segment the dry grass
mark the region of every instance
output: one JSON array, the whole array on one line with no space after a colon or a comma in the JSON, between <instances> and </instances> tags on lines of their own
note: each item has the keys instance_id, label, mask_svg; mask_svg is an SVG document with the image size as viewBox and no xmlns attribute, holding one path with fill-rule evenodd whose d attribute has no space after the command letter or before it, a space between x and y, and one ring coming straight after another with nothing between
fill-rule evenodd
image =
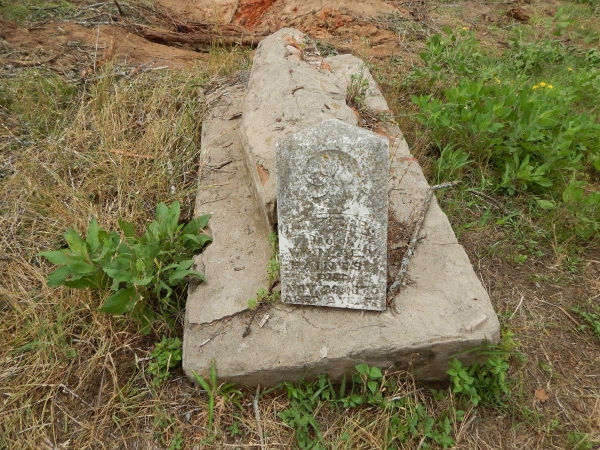
<instances>
[{"instance_id":1,"label":"dry grass","mask_svg":"<svg viewBox=\"0 0 600 450\"><path fill-rule=\"evenodd\" d=\"M137 442L140 448L148 448L154 440L154 417L175 416L170 410L195 409L194 420L205 415L202 400L192 395L189 384L180 379L159 393L150 388L145 370L147 356L156 337L140 337L134 325L123 319L109 317L95 311L104 299L97 292L47 288L45 278L51 268L36 253L63 246L62 233L70 226L84 233L92 216L107 228L115 228L119 216L142 226L151 217L157 203L178 200L184 205L184 218L193 215L201 124L205 109L198 99L200 86L213 75L228 73L244 62L245 55L216 51L210 64L185 74L166 71L145 73L126 78L113 77L107 65L97 81L75 88L49 72L23 71L2 88L2 113L0 201L0 257L4 265L0 278L0 307L3 319L0 323L0 377L1 413L0 448L38 448L47 438L51 443L68 442L75 448L113 447L118 442ZM172 426L168 425L162 433L167 440Z\"/></svg>"}]
</instances>

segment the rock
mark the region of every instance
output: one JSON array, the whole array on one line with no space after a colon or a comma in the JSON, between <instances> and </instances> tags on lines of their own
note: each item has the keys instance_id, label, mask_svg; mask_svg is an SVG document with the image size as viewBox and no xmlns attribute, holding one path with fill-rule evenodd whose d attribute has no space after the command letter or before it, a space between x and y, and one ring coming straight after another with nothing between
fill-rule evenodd
<instances>
[{"instance_id":1,"label":"rock","mask_svg":"<svg viewBox=\"0 0 600 450\"><path fill-rule=\"evenodd\" d=\"M388 140L376 134L337 120L327 120L284 139L276 145L276 173L281 180L278 184L279 249L281 269L282 299L283 303L375 310L386 310L387 232L388 207L387 180L389 159Z\"/></svg>"},{"instance_id":2,"label":"rock","mask_svg":"<svg viewBox=\"0 0 600 450\"><path fill-rule=\"evenodd\" d=\"M241 137L245 152L246 162L252 181L252 185L261 211L268 226L273 229L277 223L276 204L275 144L283 138L296 132L305 127L333 118L355 125L357 121L352 111L346 104L346 84L342 77L322 68L322 60L312 42L307 36L295 29L283 28L262 41L257 48L244 107L241 128Z\"/></svg>"},{"instance_id":3,"label":"rock","mask_svg":"<svg viewBox=\"0 0 600 450\"><path fill-rule=\"evenodd\" d=\"M205 324L247 310L247 302L267 280L265 268L272 253L268 241L269 231L254 201L254 196L249 183L239 136L240 115L247 87L243 81L232 86L227 85L207 96L208 101L218 100L204 121L202 131L201 169L195 215L211 214L209 226L213 241L196 260L197 265L207 278L207 282L190 288L186 308L186 326L184 330L184 350L194 340L187 337L190 330L189 324Z\"/></svg>"}]
</instances>

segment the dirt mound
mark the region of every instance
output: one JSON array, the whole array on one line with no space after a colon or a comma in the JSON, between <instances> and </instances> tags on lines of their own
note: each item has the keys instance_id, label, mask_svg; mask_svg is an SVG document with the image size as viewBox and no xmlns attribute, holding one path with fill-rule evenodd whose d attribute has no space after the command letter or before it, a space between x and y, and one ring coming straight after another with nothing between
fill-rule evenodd
<instances>
[{"instance_id":1,"label":"dirt mound","mask_svg":"<svg viewBox=\"0 0 600 450\"><path fill-rule=\"evenodd\" d=\"M323 0L308 0L300 2L295 0L158 0L158 3L166 14L182 22L209 22L225 24L233 23L257 35L270 34L284 27L295 27L315 38L326 41L343 53L358 53L366 54L370 57L387 57L401 52L396 32L388 25L395 20L414 20L407 11L380 0L365 0L358 2L354 0L338 0L334 2Z\"/></svg>"},{"instance_id":2,"label":"dirt mound","mask_svg":"<svg viewBox=\"0 0 600 450\"><path fill-rule=\"evenodd\" d=\"M291 27L299 29L314 38L326 41L334 46L341 53L365 53L371 57L389 57L390 54L399 52L396 33L385 26L386 18L396 17L401 13L399 9L392 5L379 0L366 0L359 2L351 0L341 0L334 2L322 0L311 0L300 2L293 0L278 0L258 17L245 15L244 3L249 0L242 0L234 22L243 25L246 18L245 26L256 33L263 34L273 32L283 27ZM273 3L269 0L263 0L262 4ZM255 8L257 14L260 8Z\"/></svg>"},{"instance_id":3,"label":"dirt mound","mask_svg":"<svg viewBox=\"0 0 600 450\"><path fill-rule=\"evenodd\" d=\"M181 21L206 23L208 22L223 23L227 24L231 22L239 5L239 0L157 0L156 3L165 10L169 11L171 15Z\"/></svg>"},{"instance_id":4,"label":"dirt mound","mask_svg":"<svg viewBox=\"0 0 600 450\"><path fill-rule=\"evenodd\" d=\"M206 55L189 50L171 47L151 42L119 26L103 25L92 28L70 22L55 22L29 29L20 27L10 22L0 22L0 38L20 55L11 54L9 58L0 58L0 63L11 64L17 66L30 66L50 58L46 63L55 68L76 68L82 70L98 61L105 59L113 59L117 62L129 65L138 65L143 64L149 67L167 66L184 68L189 67L198 59L205 59Z\"/></svg>"}]
</instances>

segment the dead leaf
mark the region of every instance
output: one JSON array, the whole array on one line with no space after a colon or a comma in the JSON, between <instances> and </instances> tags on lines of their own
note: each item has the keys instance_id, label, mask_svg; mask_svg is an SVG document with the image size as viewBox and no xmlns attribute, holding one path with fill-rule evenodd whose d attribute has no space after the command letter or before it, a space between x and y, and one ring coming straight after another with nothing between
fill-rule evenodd
<instances>
[{"instance_id":1,"label":"dead leaf","mask_svg":"<svg viewBox=\"0 0 600 450\"><path fill-rule=\"evenodd\" d=\"M262 187L263 186L264 186L269 179L270 177L269 171L260 164L256 164L257 170Z\"/></svg>"},{"instance_id":2,"label":"dead leaf","mask_svg":"<svg viewBox=\"0 0 600 450\"><path fill-rule=\"evenodd\" d=\"M322 61L322 63L321 68L328 71L333 72L333 70L329 63L325 61Z\"/></svg>"},{"instance_id":3,"label":"dead leaf","mask_svg":"<svg viewBox=\"0 0 600 450\"><path fill-rule=\"evenodd\" d=\"M522 8L517 7L515 8L511 8L507 11L507 15L514 18L515 19L520 21L525 22L529 21L530 17Z\"/></svg>"},{"instance_id":4,"label":"dead leaf","mask_svg":"<svg viewBox=\"0 0 600 450\"><path fill-rule=\"evenodd\" d=\"M358 111L355 107L351 106L351 109L355 115L357 119L359 125L359 127L362 122L362 119L359 112Z\"/></svg>"},{"instance_id":5,"label":"dead leaf","mask_svg":"<svg viewBox=\"0 0 600 450\"><path fill-rule=\"evenodd\" d=\"M584 408L582 404L582 402L578 401L580 402L575 403L575 408L578 412L582 413L584 412Z\"/></svg>"},{"instance_id":6,"label":"dead leaf","mask_svg":"<svg viewBox=\"0 0 600 450\"><path fill-rule=\"evenodd\" d=\"M372 130L376 133L385 137L389 139L391 139L391 137L385 128L381 127L376 127Z\"/></svg>"},{"instance_id":7,"label":"dead leaf","mask_svg":"<svg viewBox=\"0 0 600 450\"><path fill-rule=\"evenodd\" d=\"M535 390L535 395L538 400L542 403L544 403L549 400L549 397L544 388Z\"/></svg>"},{"instance_id":8,"label":"dead leaf","mask_svg":"<svg viewBox=\"0 0 600 450\"><path fill-rule=\"evenodd\" d=\"M302 48L294 38L289 36L286 36L284 39L286 45L290 45L295 48L302 51Z\"/></svg>"}]
</instances>

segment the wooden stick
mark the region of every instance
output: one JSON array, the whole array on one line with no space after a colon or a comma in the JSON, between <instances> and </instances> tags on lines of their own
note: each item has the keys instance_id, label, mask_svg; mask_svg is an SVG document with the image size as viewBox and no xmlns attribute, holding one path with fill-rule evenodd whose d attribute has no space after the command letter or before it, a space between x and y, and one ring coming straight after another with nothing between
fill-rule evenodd
<instances>
[{"instance_id":1,"label":"wooden stick","mask_svg":"<svg viewBox=\"0 0 600 450\"><path fill-rule=\"evenodd\" d=\"M255 417L257 425L257 430L259 435L260 443L261 447L265 446L264 445L263 431L262 428L260 421L260 414L258 406L258 401L260 393L260 383L257 387L257 389L256 394L253 399L253 407L255 415Z\"/></svg>"},{"instance_id":2,"label":"wooden stick","mask_svg":"<svg viewBox=\"0 0 600 450\"><path fill-rule=\"evenodd\" d=\"M468 192L481 198L494 206L501 211L507 216L511 214L511 212L506 209L499 201L488 195L481 192L477 191L474 189L467 189Z\"/></svg>"},{"instance_id":3,"label":"wooden stick","mask_svg":"<svg viewBox=\"0 0 600 450\"><path fill-rule=\"evenodd\" d=\"M41 65L45 63L53 61L63 54L61 53L57 53L52 56L48 58L41 60L32 61L22 60L18 60L6 59L0 60L1 63L8 63L18 67L29 67L34 66Z\"/></svg>"},{"instance_id":4,"label":"wooden stick","mask_svg":"<svg viewBox=\"0 0 600 450\"><path fill-rule=\"evenodd\" d=\"M393 299L393 295L395 292L402 284L406 274L408 265L415 249L422 226L430 204L436 190L452 187L460 183L460 181L453 181L436 185L430 188L427 196L422 206L415 224L412 236L408 246L408 248L403 258L400 269L395 278L395 280L388 290L387 299L387 304L389 305Z\"/></svg>"}]
</instances>

